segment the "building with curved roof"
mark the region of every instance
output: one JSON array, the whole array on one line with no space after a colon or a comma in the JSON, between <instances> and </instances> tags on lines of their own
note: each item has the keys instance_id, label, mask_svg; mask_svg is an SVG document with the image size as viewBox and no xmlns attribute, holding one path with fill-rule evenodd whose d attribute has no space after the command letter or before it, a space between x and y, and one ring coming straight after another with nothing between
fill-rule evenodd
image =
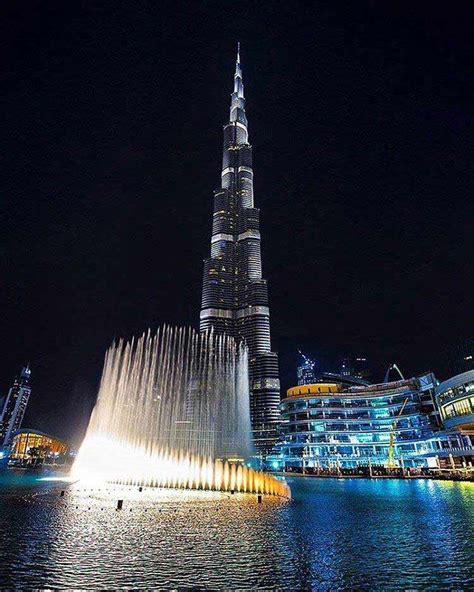
<instances>
[{"instance_id":1,"label":"building with curved roof","mask_svg":"<svg viewBox=\"0 0 474 592\"><path fill-rule=\"evenodd\" d=\"M474 435L474 369L469 371L459 374L439 384L436 388L436 399L443 425L446 430L450 430L457 429L463 432Z\"/></svg>"},{"instance_id":2,"label":"building with curved roof","mask_svg":"<svg viewBox=\"0 0 474 592\"><path fill-rule=\"evenodd\" d=\"M14 436L12 442L9 457L9 464L15 466L35 466L45 464L55 464L58 458L63 457L69 452L69 445L55 437L36 430L26 428L17 431Z\"/></svg>"}]
</instances>

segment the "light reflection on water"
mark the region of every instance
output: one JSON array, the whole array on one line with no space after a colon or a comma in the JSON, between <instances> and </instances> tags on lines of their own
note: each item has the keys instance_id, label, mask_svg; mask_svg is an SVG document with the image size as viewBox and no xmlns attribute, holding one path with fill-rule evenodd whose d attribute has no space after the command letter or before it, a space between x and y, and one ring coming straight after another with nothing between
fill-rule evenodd
<instances>
[{"instance_id":1,"label":"light reflection on water","mask_svg":"<svg viewBox=\"0 0 474 592\"><path fill-rule=\"evenodd\" d=\"M199 492L183 492L129 489L85 490L81 483L62 485L51 482L18 484L0 487L0 556L0 583L6 587L43 587L95 589L126 588L243 588L332 590L337 589L474 589L474 553L472 543L474 528L474 484L423 481L306 479L295 478L290 481L294 501L266 498L258 505L255 496ZM124 510L115 511L116 500L124 498ZM66 486L68 491L62 499L58 493Z\"/></svg>"}]
</instances>

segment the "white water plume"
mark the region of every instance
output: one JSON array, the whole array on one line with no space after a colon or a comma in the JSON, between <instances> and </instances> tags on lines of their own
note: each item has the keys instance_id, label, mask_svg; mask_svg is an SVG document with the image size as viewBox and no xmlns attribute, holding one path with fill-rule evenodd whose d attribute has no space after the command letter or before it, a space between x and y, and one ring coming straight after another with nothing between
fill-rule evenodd
<instances>
[{"instance_id":1,"label":"white water plume","mask_svg":"<svg viewBox=\"0 0 474 592\"><path fill-rule=\"evenodd\" d=\"M130 342L121 340L107 351L97 402L92 414L85 440L93 436L151 453L157 450L184 451L214 458L238 457L244 459L252 453L249 405L248 360L246 347L229 336L195 332L189 328L176 328L164 326L154 336L149 332Z\"/></svg>"},{"instance_id":2,"label":"white water plume","mask_svg":"<svg viewBox=\"0 0 474 592\"><path fill-rule=\"evenodd\" d=\"M106 353L99 393L86 435L73 469L73 475L81 478L130 484L197 489L244 491L289 496L289 490L285 484L271 476L245 467L241 461L253 454L249 407L248 359L246 346L225 335L216 335L212 332L198 333L191 329L164 326L154 335L148 332L135 341L115 343Z\"/></svg>"}]
</instances>

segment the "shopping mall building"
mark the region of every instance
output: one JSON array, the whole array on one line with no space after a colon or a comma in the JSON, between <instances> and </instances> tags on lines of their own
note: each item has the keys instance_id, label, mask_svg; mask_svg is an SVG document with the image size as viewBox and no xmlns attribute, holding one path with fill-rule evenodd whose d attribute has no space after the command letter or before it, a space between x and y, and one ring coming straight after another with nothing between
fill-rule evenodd
<instances>
[{"instance_id":1,"label":"shopping mall building","mask_svg":"<svg viewBox=\"0 0 474 592\"><path fill-rule=\"evenodd\" d=\"M28 429L20 429L14 435L11 447L8 453L7 461L9 466L14 467L35 467L47 465L60 465L69 464L72 460L70 448L66 443L52 436L36 430Z\"/></svg>"},{"instance_id":2,"label":"shopping mall building","mask_svg":"<svg viewBox=\"0 0 474 592\"><path fill-rule=\"evenodd\" d=\"M439 384L432 373L410 379L380 384L351 386L339 381L308 384L290 388L280 406L283 421L280 441L269 458L274 468L319 468L324 469L382 465L386 467L431 467L435 468L468 466L474 462L474 370Z\"/></svg>"}]
</instances>

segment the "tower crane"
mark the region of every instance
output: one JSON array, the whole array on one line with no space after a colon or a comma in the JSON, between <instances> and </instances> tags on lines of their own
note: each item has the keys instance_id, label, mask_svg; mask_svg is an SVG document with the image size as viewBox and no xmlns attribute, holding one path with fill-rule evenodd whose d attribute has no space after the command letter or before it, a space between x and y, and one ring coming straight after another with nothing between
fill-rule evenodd
<instances>
[{"instance_id":1,"label":"tower crane","mask_svg":"<svg viewBox=\"0 0 474 592\"><path fill-rule=\"evenodd\" d=\"M389 440L388 455L388 462L387 464L388 468L395 468L396 466L394 462L395 433L396 426L401 417L401 416L408 401L408 396L404 401L397 415L392 424L390 434Z\"/></svg>"},{"instance_id":2,"label":"tower crane","mask_svg":"<svg viewBox=\"0 0 474 592\"><path fill-rule=\"evenodd\" d=\"M302 357L305 363L306 364L314 368L315 362L309 358L300 350L298 350L299 353Z\"/></svg>"}]
</instances>

